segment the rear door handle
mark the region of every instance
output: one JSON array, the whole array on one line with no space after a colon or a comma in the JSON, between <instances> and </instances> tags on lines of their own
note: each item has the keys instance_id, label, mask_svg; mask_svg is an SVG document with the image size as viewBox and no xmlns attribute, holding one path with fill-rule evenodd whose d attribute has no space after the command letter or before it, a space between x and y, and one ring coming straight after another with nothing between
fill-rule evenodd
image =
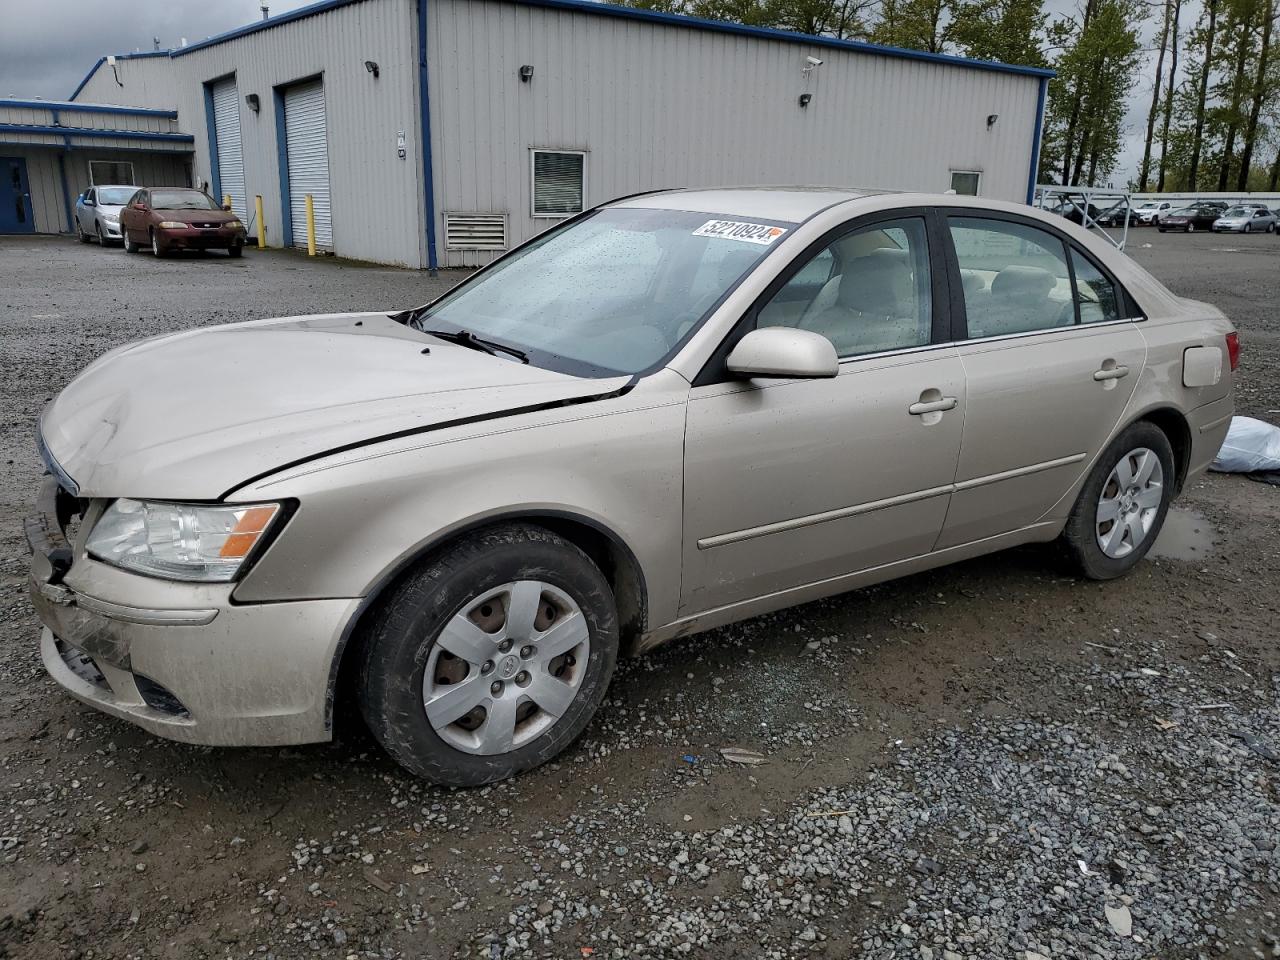
<instances>
[{"instance_id":1,"label":"rear door handle","mask_svg":"<svg viewBox=\"0 0 1280 960\"><path fill-rule=\"evenodd\" d=\"M1124 365L1117 365L1112 367L1104 367L1098 370L1093 373L1093 380L1098 381L1117 380L1127 376L1129 372L1129 368Z\"/></svg>"},{"instance_id":2,"label":"rear door handle","mask_svg":"<svg viewBox=\"0 0 1280 960\"><path fill-rule=\"evenodd\" d=\"M937 400L916 402L910 405L908 410L911 415L919 416L931 413L951 410L957 406L957 397L943 397Z\"/></svg>"}]
</instances>

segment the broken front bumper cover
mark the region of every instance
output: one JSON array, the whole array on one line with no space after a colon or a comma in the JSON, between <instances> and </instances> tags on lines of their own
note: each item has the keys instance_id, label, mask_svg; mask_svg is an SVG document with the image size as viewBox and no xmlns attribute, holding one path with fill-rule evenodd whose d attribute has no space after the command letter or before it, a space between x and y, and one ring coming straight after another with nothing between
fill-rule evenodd
<instances>
[{"instance_id":1,"label":"broken front bumper cover","mask_svg":"<svg viewBox=\"0 0 1280 960\"><path fill-rule=\"evenodd\" d=\"M38 512L23 524L32 553L29 589L35 611L42 623L41 654L46 670L66 691L90 706L165 737L191 743L234 746L295 744L330 739L334 663L347 626L359 607L359 599L330 599L239 605L230 598L235 585L183 583L136 575L93 559L71 545L65 535L68 513L79 506L51 476L41 488Z\"/></svg>"}]
</instances>

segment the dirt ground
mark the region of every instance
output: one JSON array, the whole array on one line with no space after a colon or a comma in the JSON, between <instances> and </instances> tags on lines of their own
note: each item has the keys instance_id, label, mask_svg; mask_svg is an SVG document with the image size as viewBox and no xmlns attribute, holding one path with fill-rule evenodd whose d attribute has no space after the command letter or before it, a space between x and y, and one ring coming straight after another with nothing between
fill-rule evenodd
<instances>
[{"instance_id":1,"label":"dirt ground","mask_svg":"<svg viewBox=\"0 0 1280 960\"><path fill-rule=\"evenodd\" d=\"M622 666L597 721L558 763L490 789L448 792L413 780L352 726L334 743L295 749L207 749L168 743L76 704L44 675L28 600L22 526L41 468L31 440L38 410L87 362L114 345L164 330L273 315L411 306L458 279L267 253L157 261L59 239L0 239L0 956L35 958L383 957L667 957L1144 958L1280 956L1280 487L1212 474L1186 491L1157 552L1125 580L1101 585L1075 579L1050 547L1023 548L802 607L682 641ZM1242 330L1238 412L1280 422L1280 236L1163 235L1140 230L1129 252L1178 293L1219 304ZM719 757L725 745L760 750L769 762L742 768Z\"/></svg>"}]
</instances>

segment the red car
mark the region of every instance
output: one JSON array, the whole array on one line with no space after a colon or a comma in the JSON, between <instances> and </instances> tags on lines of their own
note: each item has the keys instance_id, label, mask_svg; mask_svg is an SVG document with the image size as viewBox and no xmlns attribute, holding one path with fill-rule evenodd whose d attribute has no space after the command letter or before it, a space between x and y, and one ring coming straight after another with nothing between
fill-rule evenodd
<instances>
[{"instance_id":1,"label":"red car","mask_svg":"<svg viewBox=\"0 0 1280 960\"><path fill-rule=\"evenodd\" d=\"M226 249L231 257L241 256L246 236L245 228L236 216L203 191L185 188L144 188L137 191L120 213L120 225L125 250L131 254L147 246L156 257L163 257L176 250Z\"/></svg>"}]
</instances>

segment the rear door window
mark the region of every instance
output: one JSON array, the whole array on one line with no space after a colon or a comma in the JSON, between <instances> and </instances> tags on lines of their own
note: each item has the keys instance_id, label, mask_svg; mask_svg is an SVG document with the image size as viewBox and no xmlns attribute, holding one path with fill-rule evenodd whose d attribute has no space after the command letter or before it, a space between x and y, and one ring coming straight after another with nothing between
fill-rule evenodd
<instances>
[{"instance_id":1,"label":"rear door window","mask_svg":"<svg viewBox=\"0 0 1280 960\"><path fill-rule=\"evenodd\" d=\"M960 269L967 319L967 332L970 339L1007 335L1074 325L1076 320L1066 246L1062 240L1044 230L1018 223L971 217L949 217L948 222Z\"/></svg>"}]
</instances>

